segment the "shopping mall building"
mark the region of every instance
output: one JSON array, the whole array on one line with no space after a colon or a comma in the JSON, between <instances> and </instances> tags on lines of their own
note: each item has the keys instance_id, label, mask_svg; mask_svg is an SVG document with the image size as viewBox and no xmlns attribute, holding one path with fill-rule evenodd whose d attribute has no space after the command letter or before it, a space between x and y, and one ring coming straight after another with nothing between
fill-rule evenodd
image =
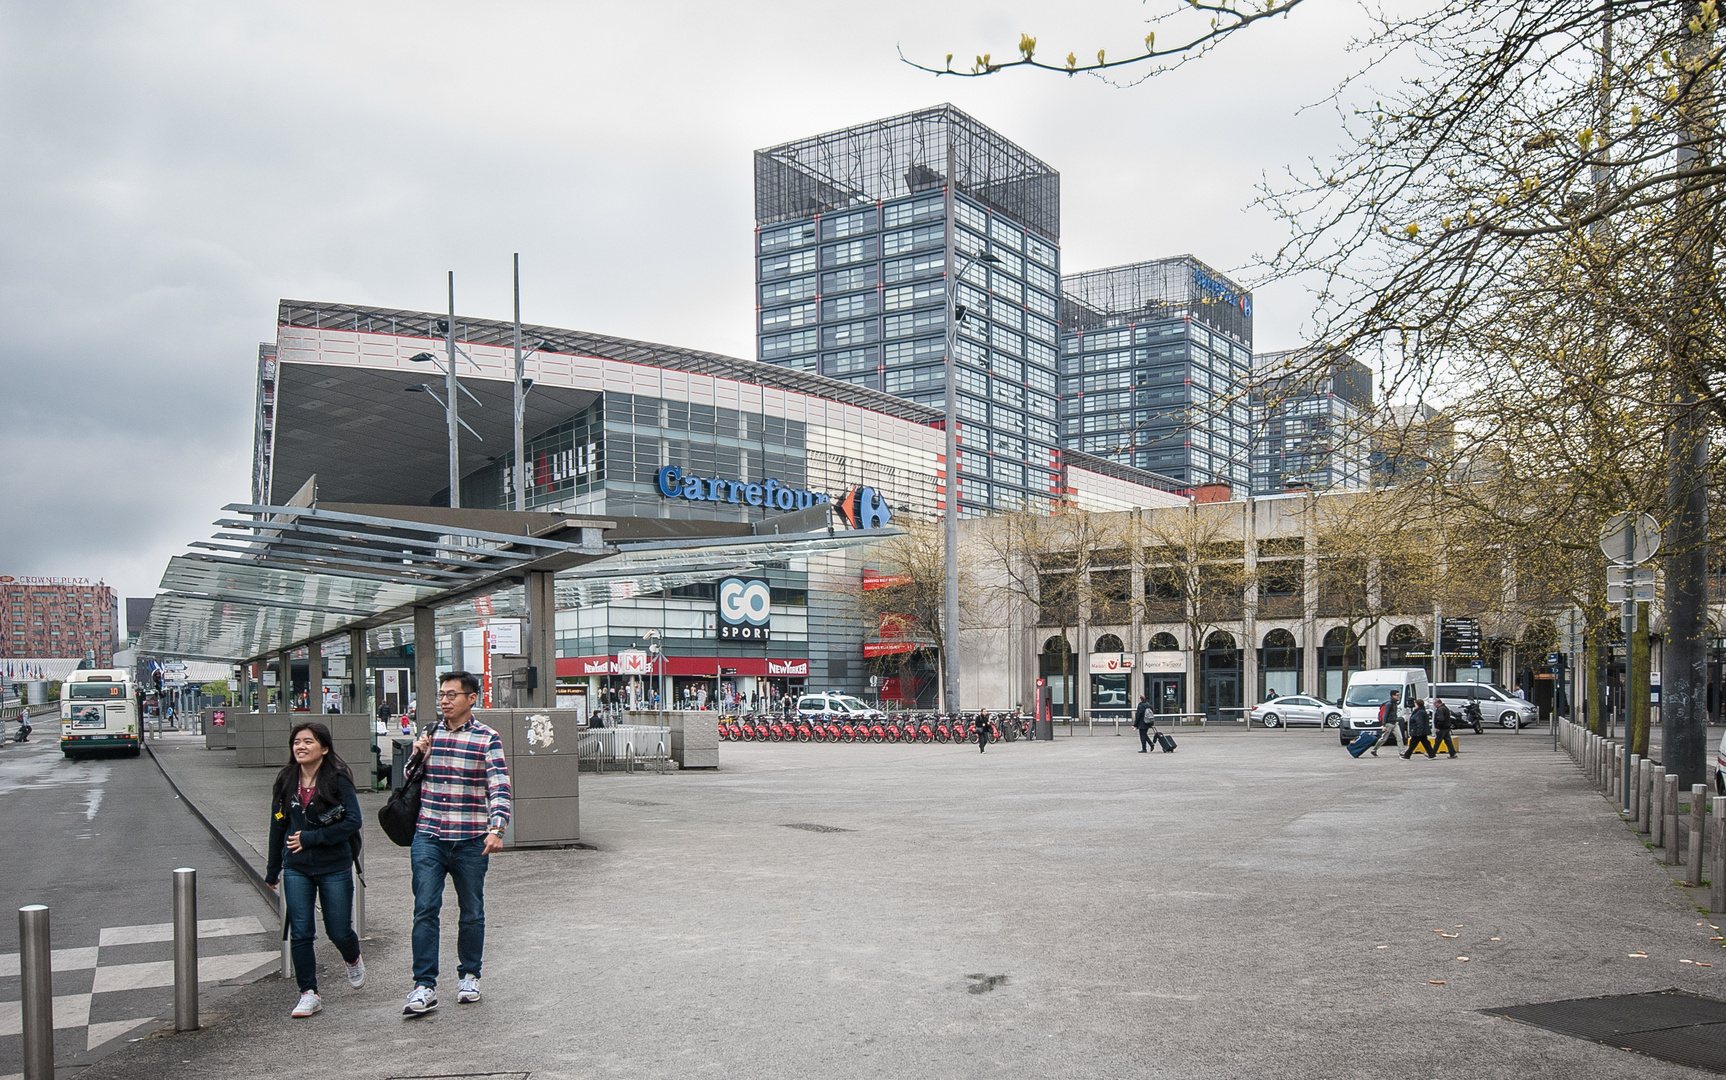
<instances>
[{"instance_id":1,"label":"shopping mall building","mask_svg":"<svg viewBox=\"0 0 1726 1080\"><path fill-rule=\"evenodd\" d=\"M942 413L922 404L808 371L694 350L530 324L520 329L528 391L524 409L524 509L573 513L614 522L611 538L702 538L741 535L869 488L893 523L935 520L947 500ZM253 501L280 506L314 477L319 503L448 506L450 466L444 392L445 314L283 300L275 340L259 347ZM558 694L593 702L601 692L650 693L659 679L628 674L632 654L658 640L664 657L656 673L674 701L698 692L742 698L809 688L868 693L872 666L864 651L879 629L863 622L857 600L869 554L864 548L767 567L771 621L764 638L720 640L714 584L689 585L649 595L572 596L556 616ZM476 509L514 508L513 429L514 323L457 316L460 506ZM1120 510L1185 503L1167 478L1076 452L1052 452L1047 491L1037 491L1032 509ZM377 701L405 708L411 630L375 630L369 664ZM455 656L454 640L479 641L480 604L470 613L465 637L446 637L440 612L440 662L472 664L477 656Z\"/></svg>"}]
</instances>

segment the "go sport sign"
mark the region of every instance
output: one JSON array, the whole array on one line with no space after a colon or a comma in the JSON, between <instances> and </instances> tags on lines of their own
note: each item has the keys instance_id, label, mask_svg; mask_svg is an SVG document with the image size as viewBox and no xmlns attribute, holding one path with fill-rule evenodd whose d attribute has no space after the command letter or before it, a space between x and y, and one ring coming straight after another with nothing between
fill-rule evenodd
<instances>
[{"instance_id":1,"label":"go sport sign","mask_svg":"<svg viewBox=\"0 0 1726 1080\"><path fill-rule=\"evenodd\" d=\"M729 577L720 581L717 600L717 636L719 640L753 641L764 642L770 640L771 609L771 590L766 580Z\"/></svg>"},{"instance_id":2,"label":"go sport sign","mask_svg":"<svg viewBox=\"0 0 1726 1080\"><path fill-rule=\"evenodd\" d=\"M770 478L758 483L714 477L706 478L686 474L677 466L665 466L657 472L657 488L664 497L691 501L742 504L788 512L836 502L827 494L784 486L776 479ZM890 524L892 513L880 491L864 486L849 490L839 497L836 504L842 516L851 527L859 529L881 528Z\"/></svg>"}]
</instances>

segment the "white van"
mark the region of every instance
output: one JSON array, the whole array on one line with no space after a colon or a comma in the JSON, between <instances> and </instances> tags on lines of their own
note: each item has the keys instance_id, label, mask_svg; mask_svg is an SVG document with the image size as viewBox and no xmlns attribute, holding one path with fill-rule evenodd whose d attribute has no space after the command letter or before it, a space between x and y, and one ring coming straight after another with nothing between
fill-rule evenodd
<instances>
[{"instance_id":1,"label":"white van","mask_svg":"<svg viewBox=\"0 0 1726 1080\"><path fill-rule=\"evenodd\" d=\"M1429 698L1427 675L1422 668L1384 668L1358 671L1351 675L1343 701L1343 716L1340 732L1341 743L1346 746L1364 730L1379 730L1379 709L1394 690L1400 693L1400 716L1405 722L1409 716L1415 699Z\"/></svg>"}]
</instances>

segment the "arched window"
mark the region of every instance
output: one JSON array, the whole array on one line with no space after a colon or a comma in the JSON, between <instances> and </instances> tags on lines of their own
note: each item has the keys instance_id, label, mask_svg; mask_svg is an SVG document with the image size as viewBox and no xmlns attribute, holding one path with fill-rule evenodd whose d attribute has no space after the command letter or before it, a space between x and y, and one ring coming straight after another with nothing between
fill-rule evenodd
<instances>
[{"instance_id":1,"label":"arched window","mask_svg":"<svg viewBox=\"0 0 1726 1080\"><path fill-rule=\"evenodd\" d=\"M1048 689L1053 715L1072 716L1072 690L1076 669L1070 644L1063 636L1053 636L1045 640L1039 659L1038 670Z\"/></svg>"},{"instance_id":2,"label":"arched window","mask_svg":"<svg viewBox=\"0 0 1726 1080\"><path fill-rule=\"evenodd\" d=\"M1223 631L1215 631L1207 637L1205 645L1206 650L1231 650L1236 648L1235 640L1231 634Z\"/></svg>"},{"instance_id":3,"label":"arched window","mask_svg":"<svg viewBox=\"0 0 1726 1080\"><path fill-rule=\"evenodd\" d=\"M1325 647L1336 648L1352 647L1358 645L1358 640L1352 632L1346 627L1335 627L1324 636L1323 643Z\"/></svg>"},{"instance_id":4,"label":"arched window","mask_svg":"<svg viewBox=\"0 0 1726 1080\"><path fill-rule=\"evenodd\" d=\"M1419 629L1411 625L1405 624L1396 627L1391 631L1387 639L1387 645L1405 645L1421 643L1425 640Z\"/></svg>"},{"instance_id":5,"label":"arched window","mask_svg":"<svg viewBox=\"0 0 1726 1080\"><path fill-rule=\"evenodd\" d=\"M1299 693L1301 688L1301 658L1296 638L1288 629L1277 628L1269 631L1264 637L1260 651L1258 699L1263 700L1271 690L1280 695Z\"/></svg>"},{"instance_id":6,"label":"arched window","mask_svg":"<svg viewBox=\"0 0 1726 1080\"><path fill-rule=\"evenodd\" d=\"M1165 651L1178 650L1180 647L1177 639L1171 634L1165 632L1154 635L1147 648L1152 651Z\"/></svg>"},{"instance_id":7,"label":"arched window","mask_svg":"<svg viewBox=\"0 0 1726 1080\"><path fill-rule=\"evenodd\" d=\"M1059 656L1071 652L1069 645L1064 637L1057 636L1047 639L1043 645L1042 651L1044 655Z\"/></svg>"},{"instance_id":8,"label":"arched window","mask_svg":"<svg viewBox=\"0 0 1726 1080\"><path fill-rule=\"evenodd\" d=\"M1093 651L1099 653L1119 653L1125 651L1123 642L1118 636L1111 634L1105 634L1097 639Z\"/></svg>"}]
</instances>

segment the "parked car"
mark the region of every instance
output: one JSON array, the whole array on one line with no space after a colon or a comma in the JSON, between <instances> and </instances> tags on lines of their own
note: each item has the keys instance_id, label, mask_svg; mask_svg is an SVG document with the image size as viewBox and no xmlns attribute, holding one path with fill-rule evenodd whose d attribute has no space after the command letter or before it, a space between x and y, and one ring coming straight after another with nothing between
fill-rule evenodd
<instances>
[{"instance_id":1,"label":"parked car","mask_svg":"<svg viewBox=\"0 0 1726 1080\"><path fill-rule=\"evenodd\" d=\"M1331 728L1339 727L1343 716L1339 707L1315 698L1303 695L1284 695L1254 706L1250 714L1250 721L1256 721L1269 729L1285 725L1308 724Z\"/></svg>"},{"instance_id":2,"label":"parked car","mask_svg":"<svg viewBox=\"0 0 1726 1080\"><path fill-rule=\"evenodd\" d=\"M1726 736L1723 736L1721 744L1717 751L1716 765L1714 775L1716 793L1726 797Z\"/></svg>"},{"instance_id":3,"label":"parked car","mask_svg":"<svg viewBox=\"0 0 1726 1080\"><path fill-rule=\"evenodd\" d=\"M1340 742L1347 746L1364 730L1378 731L1380 727L1378 716L1380 708L1394 690L1400 693L1400 713L1402 720L1407 721L1414 697L1425 698L1429 696L1426 671L1418 668L1383 668L1358 671L1351 675L1343 700Z\"/></svg>"},{"instance_id":4,"label":"parked car","mask_svg":"<svg viewBox=\"0 0 1726 1080\"><path fill-rule=\"evenodd\" d=\"M856 697L834 693L820 693L800 696L797 703L798 715L812 717L824 717L832 719L885 720L886 714L868 705Z\"/></svg>"},{"instance_id":5,"label":"parked car","mask_svg":"<svg viewBox=\"0 0 1726 1080\"><path fill-rule=\"evenodd\" d=\"M1503 728L1514 730L1538 721L1538 710L1532 703L1516 697L1502 688L1484 683L1446 683L1435 686L1436 694L1458 715L1471 700L1479 705L1483 718L1490 722L1495 721Z\"/></svg>"}]
</instances>

